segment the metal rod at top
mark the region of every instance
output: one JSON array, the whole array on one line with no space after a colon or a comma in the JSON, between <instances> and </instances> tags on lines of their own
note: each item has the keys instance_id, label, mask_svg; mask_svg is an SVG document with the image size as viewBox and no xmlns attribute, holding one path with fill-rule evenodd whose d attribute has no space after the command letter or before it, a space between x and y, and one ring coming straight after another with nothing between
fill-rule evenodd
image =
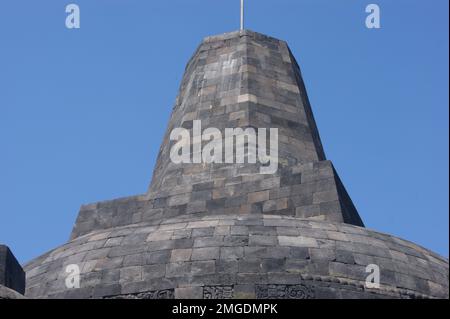
<instances>
[{"instance_id":1,"label":"metal rod at top","mask_svg":"<svg viewBox=\"0 0 450 319\"><path fill-rule=\"evenodd\" d=\"M241 13L240 26L240 30L243 31L244 29L244 0L241 0Z\"/></svg>"}]
</instances>

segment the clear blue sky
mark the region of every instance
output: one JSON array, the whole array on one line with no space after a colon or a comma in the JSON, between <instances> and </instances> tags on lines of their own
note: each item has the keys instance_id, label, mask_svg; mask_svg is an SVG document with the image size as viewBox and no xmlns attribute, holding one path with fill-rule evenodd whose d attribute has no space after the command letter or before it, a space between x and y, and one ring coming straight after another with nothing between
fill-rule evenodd
<instances>
[{"instance_id":1,"label":"clear blue sky","mask_svg":"<svg viewBox=\"0 0 450 319\"><path fill-rule=\"evenodd\" d=\"M157 154L186 63L204 36L233 31L239 27L239 0L216 1L206 0L72 0L81 8L81 30L65 29L65 7L70 1L1 0L0 8L0 241L9 245L22 263L67 241L81 204L143 193L147 190ZM300 63L328 158L334 162L367 227L408 239L446 256L449 248L449 146L448 0L247 0L247 28L286 40ZM366 5L374 2L381 6L382 29L378 30L365 29Z\"/></svg>"}]
</instances>

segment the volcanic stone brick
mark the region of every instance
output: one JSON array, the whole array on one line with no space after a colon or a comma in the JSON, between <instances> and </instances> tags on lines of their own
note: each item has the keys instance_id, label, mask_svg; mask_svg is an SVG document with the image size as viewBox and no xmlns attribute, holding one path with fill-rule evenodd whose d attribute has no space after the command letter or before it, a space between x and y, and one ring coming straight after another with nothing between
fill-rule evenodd
<instances>
[{"instance_id":1,"label":"volcanic stone brick","mask_svg":"<svg viewBox=\"0 0 450 319\"><path fill-rule=\"evenodd\" d=\"M206 237L213 236L215 231L215 228L213 227L206 227L204 228L196 228L192 230L192 236L193 238L200 237Z\"/></svg>"},{"instance_id":2,"label":"volcanic stone brick","mask_svg":"<svg viewBox=\"0 0 450 319\"><path fill-rule=\"evenodd\" d=\"M107 257L97 261L94 271L103 270L117 269L121 267L123 263L124 257Z\"/></svg>"},{"instance_id":3,"label":"volcanic stone brick","mask_svg":"<svg viewBox=\"0 0 450 319\"><path fill-rule=\"evenodd\" d=\"M104 249L99 249L91 251L90 251L82 257L86 259L86 260L97 259L101 259L107 257L110 251L110 248L102 248ZM75 263L77 262L72 262Z\"/></svg>"},{"instance_id":4,"label":"volcanic stone brick","mask_svg":"<svg viewBox=\"0 0 450 319\"><path fill-rule=\"evenodd\" d=\"M171 239L171 238L173 235L173 231L159 231L149 234L146 240L149 241L163 241Z\"/></svg>"},{"instance_id":5,"label":"volcanic stone brick","mask_svg":"<svg viewBox=\"0 0 450 319\"><path fill-rule=\"evenodd\" d=\"M317 241L314 239L306 237L300 236L295 237L291 236L278 236L278 240L280 245L283 246L304 247L318 247Z\"/></svg>"},{"instance_id":6,"label":"volcanic stone brick","mask_svg":"<svg viewBox=\"0 0 450 319\"><path fill-rule=\"evenodd\" d=\"M285 258L281 258L277 259L273 258L268 258L270 259L266 259L262 260L262 267L263 271L270 273L271 272L281 272L285 269L284 268L286 262Z\"/></svg>"},{"instance_id":7,"label":"volcanic stone brick","mask_svg":"<svg viewBox=\"0 0 450 319\"><path fill-rule=\"evenodd\" d=\"M125 237L122 236L120 237L109 238L104 245L104 247L106 247L119 246Z\"/></svg>"},{"instance_id":8,"label":"volcanic stone brick","mask_svg":"<svg viewBox=\"0 0 450 319\"><path fill-rule=\"evenodd\" d=\"M208 190L206 191L200 191L192 193L192 201L204 201L211 200L212 196L212 194L210 190L208 192Z\"/></svg>"},{"instance_id":9,"label":"volcanic stone brick","mask_svg":"<svg viewBox=\"0 0 450 319\"><path fill-rule=\"evenodd\" d=\"M277 235L276 228L274 227L258 225L252 225L248 226L248 233L251 235L258 235L275 236Z\"/></svg>"},{"instance_id":10,"label":"volcanic stone brick","mask_svg":"<svg viewBox=\"0 0 450 319\"><path fill-rule=\"evenodd\" d=\"M336 257L336 261L339 262L349 264L353 264L355 263L355 259L352 253L347 251L337 250L335 253Z\"/></svg>"},{"instance_id":11,"label":"volcanic stone brick","mask_svg":"<svg viewBox=\"0 0 450 319\"><path fill-rule=\"evenodd\" d=\"M319 215L321 212L320 206L318 205L310 205L306 206L296 207L296 216L302 218L308 218L310 217Z\"/></svg>"},{"instance_id":12,"label":"volcanic stone brick","mask_svg":"<svg viewBox=\"0 0 450 319\"><path fill-rule=\"evenodd\" d=\"M247 245L249 244L249 240L248 236L225 236L223 239L223 246L240 246Z\"/></svg>"},{"instance_id":13,"label":"volcanic stone brick","mask_svg":"<svg viewBox=\"0 0 450 319\"><path fill-rule=\"evenodd\" d=\"M189 203L190 197L191 194L180 194L182 195L177 195L170 198L169 199L169 206L177 206Z\"/></svg>"},{"instance_id":14,"label":"volcanic stone brick","mask_svg":"<svg viewBox=\"0 0 450 319\"><path fill-rule=\"evenodd\" d=\"M234 274L238 272L238 261L233 259L220 259L216 260L216 272L219 273Z\"/></svg>"},{"instance_id":15,"label":"volcanic stone brick","mask_svg":"<svg viewBox=\"0 0 450 319\"><path fill-rule=\"evenodd\" d=\"M295 259L310 259L309 249L304 247L291 247L290 250L290 256Z\"/></svg>"},{"instance_id":16,"label":"volcanic stone brick","mask_svg":"<svg viewBox=\"0 0 450 319\"><path fill-rule=\"evenodd\" d=\"M282 175L281 180L281 184L282 186L286 186L300 184L302 183L301 174L302 173L295 174L291 174L287 173L289 174Z\"/></svg>"},{"instance_id":17,"label":"volcanic stone brick","mask_svg":"<svg viewBox=\"0 0 450 319\"><path fill-rule=\"evenodd\" d=\"M364 267L357 265L350 265L337 262L332 262L329 264L330 274L358 280L365 280L368 274L365 271L365 267Z\"/></svg>"},{"instance_id":18,"label":"volcanic stone brick","mask_svg":"<svg viewBox=\"0 0 450 319\"><path fill-rule=\"evenodd\" d=\"M93 297L96 298L100 298L110 296L120 295L121 291L121 285L119 284L111 284L107 285L98 285L94 288L93 293Z\"/></svg>"},{"instance_id":19,"label":"volcanic stone brick","mask_svg":"<svg viewBox=\"0 0 450 319\"><path fill-rule=\"evenodd\" d=\"M108 270L102 270L101 273L101 282L106 284L117 283L120 279L120 269L112 269Z\"/></svg>"},{"instance_id":20,"label":"volcanic stone brick","mask_svg":"<svg viewBox=\"0 0 450 319\"><path fill-rule=\"evenodd\" d=\"M206 261L198 261L192 262L191 274L194 276L204 275L213 274L215 273L215 261L213 260L210 260Z\"/></svg>"},{"instance_id":21,"label":"volcanic stone brick","mask_svg":"<svg viewBox=\"0 0 450 319\"><path fill-rule=\"evenodd\" d=\"M158 251L146 253L143 256L145 264L164 264L168 262L169 262L171 255L171 251L169 250L160 250L162 251Z\"/></svg>"},{"instance_id":22,"label":"volcanic stone brick","mask_svg":"<svg viewBox=\"0 0 450 319\"><path fill-rule=\"evenodd\" d=\"M195 202L191 202L187 205L186 212L187 213L195 213L202 212L206 210L206 201L193 201Z\"/></svg>"},{"instance_id":23,"label":"volcanic stone brick","mask_svg":"<svg viewBox=\"0 0 450 319\"><path fill-rule=\"evenodd\" d=\"M273 246L277 244L277 237L275 236L268 236L254 235L250 235L249 240L249 245L256 246Z\"/></svg>"},{"instance_id":24,"label":"volcanic stone brick","mask_svg":"<svg viewBox=\"0 0 450 319\"><path fill-rule=\"evenodd\" d=\"M191 271L191 263L183 262L179 262L177 263L171 263L166 265L166 276L167 278L176 277L180 277L187 276Z\"/></svg>"},{"instance_id":25,"label":"volcanic stone brick","mask_svg":"<svg viewBox=\"0 0 450 319\"><path fill-rule=\"evenodd\" d=\"M179 288L175 289L175 298L178 299L203 299L203 288L201 287L188 287L184 288Z\"/></svg>"},{"instance_id":26,"label":"volcanic stone brick","mask_svg":"<svg viewBox=\"0 0 450 319\"><path fill-rule=\"evenodd\" d=\"M244 255L244 248L242 247L222 247L220 253L220 259L238 259L243 257Z\"/></svg>"},{"instance_id":27,"label":"volcanic stone brick","mask_svg":"<svg viewBox=\"0 0 450 319\"><path fill-rule=\"evenodd\" d=\"M283 199L272 200L266 201L263 206L263 212L269 212L279 210L287 209L288 207L288 198L281 198Z\"/></svg>"},{"instance_id":28,"label":"volcanic stone brick","mask_svg":"<svg viewBox=\"0 0 450 319\"><path fill-rule=\"evenodd\" d=\"M249 233L248 227L246 226L231 226L230 234L233 235L248 235Z\"/></svg>"},{"instance_id":29,"label":"volcanic stone brick","mask_svg":"<svg viewBox=\"0 0 450 319\"><path fill-rule=\"evenodd\" d=\"M165 276L166 268L167 267L163 264L157 264L153 265L145 266L144 265L142 273L142 277L143 281L146 281L157 278L161 278Z\"/></svg>"},{"instance_id":30,"label":"volcanic stone brick","mask_svg":"<svg viewBox=\"0 0 450 319\"><path fill-rule=\"evenodd\" d=\"M206 182L204 183L200 183L193 185L193 189L195 192L200 191L207 191L214 188L214 182Z\"/></svg>"},{"instance_id":31,"label":"volcanic stone brick","mask_svg":"<svg viewBox=\"0 0 450 319\"><path fill-rule=\"evenodd\" d=\"M260 259L253 259L243 258L245 259L241 259L238 261L238 265L239 273L255 273L261 272L262 268L262 260Z\"/></svg>"},{"instance_id":32,"label":"volcanic stone brick","mask_svg":"<svg viewBox=\"0 0 450 319\"><path fill-rule=\"evenodd\" d=\"M178 262L189 261L191 257L192 253L192 249L175 249L177 250L172 250L171 255L171 262Z\"/></svg>"},{"instance_id":33,"label":"volcanic stone brick","mask_svg":"<svg viewBox=\"0 0 450 319\"><path fill-rule=\"evenodd\" d=\"M324 260L337 261L336 257L336 253L334 249L318 248L309 248L309 253L310 257L313 261L316 260Z\"/></svg>"},{"instance_id":34,"label":"volcanic stone brick","mask_svg":"<svg viewBox=\"0 0 450 319\"><path fill-rule=\"evenodd\" d=\"M141 281L142 279L142 266L132 266L134 267L130 267L122 268L120 271L120 282L134 282Z\"/></svg>"},{"instance_id":35,"label":"volcanic stone brick","mask_svg":"<svg viewBox=\"0 0 450 319\"><path fill-rule=\"evenodd\" d=\"M223 236L215 236L213 237L200 237L195 239L194 243L194 247L198 248L207 247L219 247L223 245L224 243L223 238L224 240Z\"/></svg>"},{"instance_id":36,"label":"volcanic stone brick","mask_svg":"<svg viewBox=\"0 0 450 319\"><path fill-rule=\"evenodd\" d=\"M192 255L191 260L195 261L200 260L210 260L219 259L220 249L216 247L212 247L210 248L194 248L192 251Z\"/></svg>"},{"instance_id":37,"label":"volcanic stone brick","mask_svg":"<svg viewBox=\"0 0 450 319\"><path fill-rule=\"evenodd\" d=\"M248 195L248 203L252 203L263 202L270 199L270 192L268 191L261 191L263 192L258 192L252 193Z\"/></svg>"},{"instance_id":38,"label":"volcanic stone brick","mask_svg":"<svg viewBox=\"0 0 450 319\"><path fill-rule=\"evenodd\" d=\"M190 229L179 229L181 230L176 230L173 232L172 239L176 240L177 239L183 239L190 238L192 235L192 230Z\"/></svg>"},{"instance_id":39,"label":"volcanic stone brick","mask_svg":"<svg viewBox=\"0 0 450 319\"><path fill-rule=\"evenodd\" d=\"M225 236L230 235L230 226L217 226L214 231L214 236Z\"/></svg>"}]
</instances>

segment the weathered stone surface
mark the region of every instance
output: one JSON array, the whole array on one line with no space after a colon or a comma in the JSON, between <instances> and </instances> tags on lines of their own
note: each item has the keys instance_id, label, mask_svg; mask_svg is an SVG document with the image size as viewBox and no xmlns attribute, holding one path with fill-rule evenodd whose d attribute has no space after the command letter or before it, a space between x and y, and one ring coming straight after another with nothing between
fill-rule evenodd
<instances>
[{"instance_id":1,"label":"weathered stone surface","mask_svg":"<svg viewBox=\"0 0 450 319\"><path fill-rule=\"evenodd\" d=\"M13 290L22 295L25 291L25 273L13 254L8 247L4 245L0 245L0 285ZM6 292L6 288L4 291Z\"/></svg>"},{"instance_id":2,"label":"weathered stone surface","mask_svg":"<svg viewBox=\"0 0 450 319\"><path fill-rule=\"evenodd\" d=\"M285 42L249 31L230 33L226 40L221 36L205 39L187 65L180 90L158 158L151 185L147 194L82 206L72 233L71 239L96 230L152 221L187 214L214 214L235 213L237 207L241 213L260 213L285 215L347 223L362 226L362 222L331 163L326 160L299 68ZM277 128L279 132L279 169L274 175L259 175L260 164L173 164L170 159L170 133L175 126L192 129L194 120L201 120L204 124L222 131L226 128Z\"/></svg>"},{"instance_id":3,"label":"weathered stone surface","mask_svg":"<svg viewBox=\"0 0 450 319\"><path fill-rule=\"evenodd\" d=\"M16 291L1 285L0 286L0 300L3 299L25 299L25 297L21 294L20 294Z\"/></svg>"},{"instance_id":4,"label":"weathered stone surface","mask_svg":"<svg viewBox=\"0 0 450 319\"><path fill-rule=\"evenodd\" d=\"M224 299L228 298L297 299L324 298L448 298L448 260L410 242L366 229L331 162L326 159L298 65L285 42L250 31L242 31L206 38L189 61L158 157L151 185L147 194L82 206L69 242L26 264L27 279L26 296L33 298L193 298ZM204 127L227 128L277 128L279 132L279 155L278 172L270 175L260 175L260 164L173 164L170 159L170 133L175 126L193 130L194 120L201 120ZM69 290L64 285L64 266L70 263L81 264L81 289ZM379 289L370 289L365 286L367 264L375 264L380 267L381 285Z\"/></svg>"},{"instance_id":5,"label":"weathered stone surface","mask_svg":"<svg viewBox=\"0 0 450 319\"><path fill-rule=\"evenodd\" d=\"M183 288L179 288L175 289L175 298L178 299L203 299L203 288L201 287L187 287Z\"/></svg>"}]
</instances>

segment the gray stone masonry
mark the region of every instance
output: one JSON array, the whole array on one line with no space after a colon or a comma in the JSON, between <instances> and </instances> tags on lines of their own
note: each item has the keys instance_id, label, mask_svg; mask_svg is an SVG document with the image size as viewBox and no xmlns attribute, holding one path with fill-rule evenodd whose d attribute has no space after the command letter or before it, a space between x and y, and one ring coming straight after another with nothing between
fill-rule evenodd
<instances>
[{"instance_id":1,"label":"gray stone masonry","mask_svg":"<svg viewBox=\"0 0 450 319\"><path fill-rule=\"evenodd\" d=\"M13 254L8 247L4 245L0 245L0 285L11 289L23 295L25 291L25 273Z\"/></svg>"},{"instance_id":2,"label":"gray stone masonry","mask_svg":"<svg viewBox=\"0 0 450 319\"><path fill-rule=\"evenodd\" d=\"M153 299L194 298L217 299L244 298L248 299L409 298L448 298L448 260L410 242L385 234L366 229L331 162L326 159L298 64L285 42L250 31L242 31L206 38L188 63L158 157L151 184L146 194L82 206L69 242L33 260L25 266L27 278L26 298L76 298ZM170 150L175 141L169 141L172 129L182 127L192 131L195 120L201 120L203 129L213 127L223 132L225 128L277 128L279 133L279 160L277 173L268 175L260 174L261 164L173 164L170 159ZM66 289L66 266L77 264L81 270L80 289ZM372 264L378 265L380 270L380 286L374 289L366 285L366 267Z\"/></svg>"},{"instance_id":3,"label":"gray stone masonry","mask_svg":"<svg viewBox=\"0 0 450 319\"><path fill-rule=\"evenodd\" d=\"M204 216L187 216L96 231L79 237L27 264L27 287L26 296L32 298L247 298L320 298L448 298L448 260L410 242L385 234L346 224L307 220L289 216L254 214ZM78 264L81 270L81 289L67 289L64 284L66 276L65 267L73 263ZM377 264L380 268L380 289L366 288L366 267L370 264Z\"/></svg>"}]
</instances>

